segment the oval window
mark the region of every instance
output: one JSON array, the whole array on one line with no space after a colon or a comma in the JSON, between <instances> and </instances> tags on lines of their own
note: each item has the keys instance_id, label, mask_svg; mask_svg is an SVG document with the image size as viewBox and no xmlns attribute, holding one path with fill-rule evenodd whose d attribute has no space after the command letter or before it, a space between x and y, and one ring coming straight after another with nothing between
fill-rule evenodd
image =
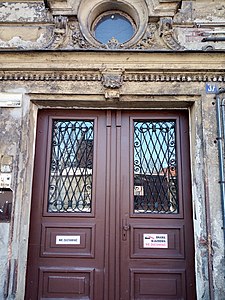
<instances>
[{"instance_id":1,"label":"oval window","mask_svg":"<svg viewBox=\"0 0 225 300\"><path fill-rule=\"evenodd\" d=\"M133 23L131 19L127 16L121 14L117 12L113 13L113 12L109 13L105 14L104 14L98 17L97 19L94 23L94 28L93 32L96 39L97 40L103 44L106 44L113 39L116 39L120 44L126 42L131 39L135 32L135 28Z\"/></svg>"}]
</instances>

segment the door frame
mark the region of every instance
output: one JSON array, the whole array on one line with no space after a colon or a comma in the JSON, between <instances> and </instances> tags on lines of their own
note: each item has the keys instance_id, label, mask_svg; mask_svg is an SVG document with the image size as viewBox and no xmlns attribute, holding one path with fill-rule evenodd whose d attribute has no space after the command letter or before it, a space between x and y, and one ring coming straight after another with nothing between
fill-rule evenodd
<instances>
[{"instance_id":1,"label":"door frame","mask_svg":"<svg viewBox=\"0 0 225 300\"><path fill-rule=\"evenodd\" d=\"M121 112L120 110L116 110L116 123L115 125L117 130L112 134L116 135L112 138L116 138L117 142L115 145L115 151L112 151L113 150L109 148L111 147L107 147L107 157L111 157L111 152L116 154L119 150L121 146L119 138L121 129ZM110 143L111 136L110 127L111 126L110 121L110 117L111 111L107 111L107 128L108 134L107 139L107 143ZM110 247L109 251L116 253L119 253L119 245L116 245L115 249L111 249ZM115 227L114 231L115 232L111 231L112 237L114 234L115 238L119 233L120 235L119 230L118 231ZM110 192L110 186L108 183L108 186L106 194L110 197L112 196L110 196L112 192ZM107 275L114 281L116 281L115 276L112 276L112 272L111 272ZM116 183L116 180L118 185L120 180L118 176L114 176L115 177L114 179ZM120 161L117 161L117 167L115 167L119 170L120 165ZM109 168L109 174L107 174L108 178L112 175L110 173L112 168ZM105 289L105 297L107 294L107 290L109 290L109 287ZM106 258L106 264L109 262L110 265L109 259ZM113 170L114 174L117 174L117 170ZM110 208L111 207L107 208L107 213L109 213ZM114 200L115 202L117 196L115 193L114 197L115 196ZM134 111L140 111L140 109L138 109ZM114 159L111 158L111 163ZM111 200L107 203L112 203ZM109 229L111 229L111 227L109 224ZM149 108L148 111L152 111ZM121 239L115 239L119 241ZM113 285L109 285L112 286L111 289L113 288Z\"/></svg>"}]
</instances>

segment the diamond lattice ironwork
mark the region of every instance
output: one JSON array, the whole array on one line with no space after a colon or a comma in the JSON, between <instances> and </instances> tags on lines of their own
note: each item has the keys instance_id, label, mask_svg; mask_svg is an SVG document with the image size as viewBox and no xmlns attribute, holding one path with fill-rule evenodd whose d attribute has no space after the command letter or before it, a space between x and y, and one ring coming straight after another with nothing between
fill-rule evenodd
<instances>
[{"instance_id":1,"label":"diamond lattice ironwork","mask_svg":"<svg viewBox=\"0 0 225 300\"><path fill-rule=\"evenodd\" d=\"M178 197L177 174L176 144L175 121L135 121L134 124L134 181L134 213L178 213Z\"/></svg>"},{"instance_id":2,"label":"diamond lattice ironwork","mask_svg":"<svg viewBox=\"0 0 225 300\"><path fill-rule=\"evenodd\" d=\"M93 121L81 120L54 120L53 123L52 138L51 159L50 168L48 202L48 212L91 212L92 188L93 155L94 127Z\"/></svg>"}]
</instances>

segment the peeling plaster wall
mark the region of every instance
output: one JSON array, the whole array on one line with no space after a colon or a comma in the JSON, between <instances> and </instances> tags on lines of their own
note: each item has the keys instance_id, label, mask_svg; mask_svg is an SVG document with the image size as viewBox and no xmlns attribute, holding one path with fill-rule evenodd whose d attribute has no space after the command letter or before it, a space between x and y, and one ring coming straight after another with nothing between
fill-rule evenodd
<instances>
[{"instance_id":1,"label":"peeling plaster wall","mask_svg":"<svg viewBox=\"0 0 225 300\"><path fill-rule=\"evenodd\" d=\"M223 227L221 215L222 210L221 203L222 202L217 200L220 199L220 186L218 183L220 179L219 175L219 171L218 162L215 158L215 153L217 153L217 143L215 142L217 137L217 133L216 112L214 103L214 99L208 95L203 95L204 99L204 104L202 108L203 114L203 136L204 166L205 196L206 200L209 204L209 212L210 224L209 224L212 237L212 246L211 253L213 265L213 270L214 274L213 278L213 282L215 293L215 299L219 300L225 298L224 277L224 239L222 227Z\"/></svg>"},{"instance_id":2,"label":"peeling plaster wall","mask_svg":"<svg viewBox=\"0 0 225 300\"><path fill-rule=\"evenodd\" d=\"M12 23L14 22L21 23L25 23L29 22L32 26L32 22L36 22L40 23L43 22L45 23L50 20L50 16L48 12L45 7L43 2L0 2L0 22Z\"/></svg>"},{"instance_id":3,"label":"peeling plaster wall","mask_svg":"<svg viewBox=\"0 0 225 300\"><path fill-rule=\"evenodd\" d=\"M13 194L12 218L10 223L0 223L0 241L1 245L0 258L0 299L23 299L24 284L26 268L27 251L22 251L27 248L27 235L29 228L29 219L23 216L29 216L30 206L30 197L32 182L33 163L34 141L35 118L32 123L32 132L30 132L30 118L32 118L29 97L26 96L24 88L14 88L13 85L1 91L12 93L23 93L22 107L18 108L0 108L0 156L5 155L13 155L13 162L12 183L11 187ZM22 275L22 283L19 275Z\"/></svg>"},{"instance_id":4,"label":"peeling plaster wall","mask_svg":"<svg viewBox=\"0 0 225 300\"><path fill-rule=\"evenodd\" d=\"M19 152L20 154L21 134L22 112L20 108L9 109L7 108L0 108L0 125L1 129L0 134L0 156L5 155L13 155L13 180L12 189L15 193L17 186L16 177L17 179L18 170ZM4 300L4 296L7 294L10 277L10 265L12 257L12 239L13 225L14 216L12 216L12 222L0 224L0 230L1 252L1 262L0 262L2 273L1 271L0 292L0 298Z\"/></svg>"},{"instance_id":5,"label":"peeling plaster wall","mask_svg":"<svg viewBox=\"0 0 225 300\"><path fill-rule=\"evenodd\" d=\"M48 46L52 37L52 17L46 9L43 2L0 2L0 48L5 49L40 49Z\"/></svg>"},{"instance_id":6,"label":"peeling plaster wall","mask_svg":"<svg viewBox=\"0 0 225 300\"><path fill-rule=\"evenodd\" d=\"M199 280L197 280L197 289L198 299L210 299L209 289L209 285L208 258L208 248L198 242L207 239L207 235L205 215L205 207L204 174L203 147L203 139L202 116L202 105L201 100L196 102L191 108L190 120L191 146L192 175L192 182L193 206L193 214L195 237L195 244L198 249L195 254L196 266L196 274L198 274Z\"/></svg>"},{"instance_id":7,"label":"peeling plaster wall","mask_svg":"<svg viewBox=\"0 0 225 300\"><path fill-rule=\"evenodd\" d=\"M4 299L4 292L7 288L8 270L8 254L9 234L10 224L8 223L3 223L5 224L0 224L0 250L1 248L0 255L0 271L1 269L0 278L0 295L1 299Z\"/></svg>"}]
</instances>

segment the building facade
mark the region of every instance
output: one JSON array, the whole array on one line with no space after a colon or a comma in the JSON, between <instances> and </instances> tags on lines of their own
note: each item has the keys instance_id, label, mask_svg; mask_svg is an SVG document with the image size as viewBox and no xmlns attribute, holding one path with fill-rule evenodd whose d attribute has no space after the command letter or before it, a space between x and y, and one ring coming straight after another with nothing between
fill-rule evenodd
<instances>
[{"instance_id":1,"label":"building facade","mask_svg":"<svg viewBox=\"0 0 225 300\"><path fill-rule=\"evenodd\" d=\"M184 1L180 0L73 0L19 1L0 2L0 216L0 299L114 299L218 299L225 299L224 276L224 137L225 27L225 2L209 0Z\"/></svg>"}]
</instances>

